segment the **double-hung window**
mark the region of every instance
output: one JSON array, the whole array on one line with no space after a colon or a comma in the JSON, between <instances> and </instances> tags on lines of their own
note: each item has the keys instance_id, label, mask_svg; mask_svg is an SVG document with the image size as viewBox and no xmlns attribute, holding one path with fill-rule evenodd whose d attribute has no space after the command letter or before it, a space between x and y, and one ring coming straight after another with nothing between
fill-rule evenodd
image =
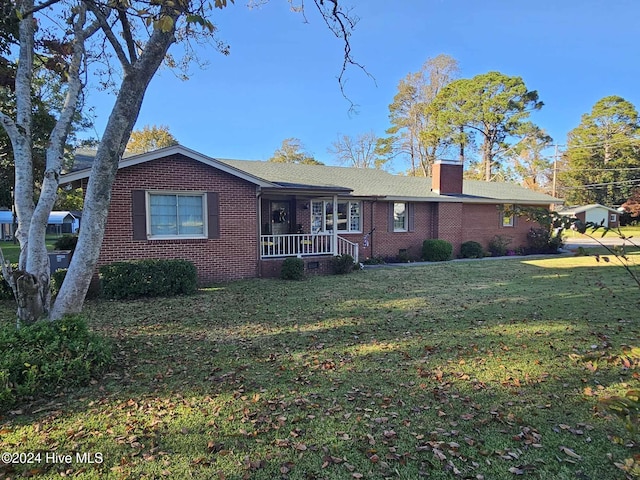
<instances>
[{"instance_id":1,"label":"double-hung window","mask_svg":"<svg viewBox=\"0 0 640 480\"><path fill-rule=\"evenodd\" d=\"M338 231L345 232L362 232L361 207L361 202L339 200L336 205L337 209L334 213L334 205L332 200L313 200L311 206L311 224L313 233L332 231L335 227Z\"/></svg>"},{"instance_id":2,"label":"double-hung window","mask_svg":"<svg viewBox=\"0 0 640 480\"><path fill-rule=\"evenodd\" d=\"M403 202L397 202L393 204L393 232L404 232L408 231L408 223L407 208L407 204Z\"/></svg>"},{"instance_id":3,"label":"double-hung window","mask_svg":"<svg viewBox=\"0 0 640 480\"><path fill-rule=\"evenodd\" d=\"M207 238L206 211L206 193L186 193L148 192L148 214L147 218L149 238Z\"/></svg>"}]
</instances>

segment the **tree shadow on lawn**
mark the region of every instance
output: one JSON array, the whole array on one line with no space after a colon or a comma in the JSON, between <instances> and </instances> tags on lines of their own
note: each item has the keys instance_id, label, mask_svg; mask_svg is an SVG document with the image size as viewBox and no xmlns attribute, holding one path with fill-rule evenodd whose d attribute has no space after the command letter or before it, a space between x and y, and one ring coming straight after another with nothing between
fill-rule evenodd
<instances>
[{"instance_id":1,"label":"tree shadow on lawn","mask_svg":"<svg viewBox=\"0 0 640 480\"><path fill-rule=\"evenodd\" d=\"M481 332L484 344L494 346L489 350L478 345L479 327L436 337L430 332L415 332L394 337L385 326L383 336L353 338L351 327L340 327L332 342L291 347L288 353L269 354L287 335L270 336L262 346L241 344L225 352L215 340L199 339L203 347L188 359L183 353L191 349L194 338L189 335L164 336L142 334L137 342L121 347L137 349L132 359L147 365L143 370L133 364L130 378L122 383L107 379L84 393L84 400L61 407L59 413L34 415L29 421L12 422L11 429L36 421L48 441L69 445L95 433L90 448L108 453L109 467L126 474L157 474L164 468L176 476L194 469L203 471L204 478L213 471L252 472L258 478L270 478L282 468L321 472L326 456L345 457L358 471L373 475L386 475L397 469L411 475L423 469L450 472L450 462L466 474L486 472L485 461L503 464L505 472L520 465L532 465L539 474L556 474L563 469L573 472L602 470L614 479L616 471L601 455L603 451L625 452L611 445L606 435L621 430L592 414L596 396L585 396L583 388L618 382L621 377L618 367L604 368L596 376L580 361L569 360L566 345L550 346L547 353L540 341L530 360L529 347L518 350L508 346L529 340L526 334L517 338L496 328ZM228 366L205 378L198 357L217 350ZM535 459L555 457L561 445L579 453L584 462L541 464ZM181 369L161 378L162 370L152 371L150 359L165 367L179 356ZM106 423L96 433L82 425L93 415L103 415ZM538 321L528 330L533 339L548 322ZM370 461L374 451L389 467ZM347 475L344 465L330 464L332 468ZM434 448L448 459L434 461ZM567 358L558 365L545 358ZM548 334L564 329L560 322ZM172 349L159 348L170 340Z\"/></svg>"},{"instance_id":2,"label":"tree shadow on lawn","mask_svg":"<svg viewBox=\"0 0 640 480\"><path fill-rule=\"evenodd\" d=\"M638 337L638 326L627 322L627 311L591 278L571 271L524 266L517 272L493 272L457 267L446 276L456 288L442 286L437 266L403 273L366 274L304 282L297 291L287 282L255 281L228 286L212 295L148 301L95 303L87 308L95 328L115 339L120 365L94 386L54 400L55 411L2 420L8 429L31 432L34 448L47 448L47 440L31 430L37 424L50 440L70 446L69 431L96 433L90 447L108 452L109 465L123 472L152 474L169 461L173 476L193 469L203 472L203 478L218 470L239 476L250 471L256 478L276 478L285 469L323 473L327 455L349 459L325 467L349 477L345 462L366 474L383 476L396 468L415 478L421 470L449 476L453 465L469 474L482 473L487 461L504 464L505 478L513 475L508 468L531 464L539 474L577 476L581 471L598 472L615 479L618 472L602 454L611 451L617 459L624 458L626 448L611 444L607 435L623 436L621 426L592 413L599 395L619 390L630 378L615 360L623 345ZM584 459L572 465L560 445L578 452ZM523 275L536 276L535 287L519 280ZM555 455L566 461L548 463ZM541 447L531 445L539 434ZM288 301L272 303L274 296Z\"/></svg>"}]
</instances>

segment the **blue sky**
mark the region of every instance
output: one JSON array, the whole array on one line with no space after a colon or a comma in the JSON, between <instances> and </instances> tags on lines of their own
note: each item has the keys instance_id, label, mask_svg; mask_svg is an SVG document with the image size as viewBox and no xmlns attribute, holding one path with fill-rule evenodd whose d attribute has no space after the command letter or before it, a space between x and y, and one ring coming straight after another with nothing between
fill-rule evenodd
<instances>
[{"instance_id":1,"label":"blue sky","mask_svg":"<svg viewBox=\"0 0 640 480\"><path fill-rule=\"evenodd\" d=\"M410 72L416 72L427 59L443 53L458 59L464 79L493 70L523 78L528 88L537 91L545 106L531 118L551 135L558 144L565 144L567 132L579 124L581 115L590 111L594 103L606 95L620 95L640 108L640 26L640 3L636 0L542 0L525 2L520 0L346 0L360 20L351 39L353 55L375 79L352 67L346 73L346 93L358 107L358 114L349 113L349 104L342 96L336 79L342 65L342 44L327 29L311 1L307 0L307 24L299 14L291 13L287 0L272 0L261 8L249 9L239 0L237 4L217 13L213 19L220 31L219 38L231 46L231 55L226 57L209 48L200 50L200 58L209 64L204 70L193 65L189 81L181 81L167 68L160 71L149 87L136 127L147 125L167 125L181 144L213 157L267 160L286 137L298 137L309 152L324 163L334 163L327 149L340 133L354 136L371 130L381 136L389 126L388 109L400 80ZM108 116L112 96L92 90L87 102L96 107L96 128L98 137ZM407 165L395 164L397 172Z\"/></svg>"}]
</instances>

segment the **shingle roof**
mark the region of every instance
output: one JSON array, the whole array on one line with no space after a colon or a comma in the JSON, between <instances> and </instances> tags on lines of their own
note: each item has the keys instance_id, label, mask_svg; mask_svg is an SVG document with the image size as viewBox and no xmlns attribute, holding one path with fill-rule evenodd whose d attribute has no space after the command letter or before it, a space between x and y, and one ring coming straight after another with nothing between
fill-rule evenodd
<instances>
[{"instance_id":1,"label":"shingle roof","mask_svg":"<svg viewBox=\"0 0 640 480\"><path fill-rule=\"evenodd\" d=\"M273 183L292 183L328 187L345 187L352 190L351 195L363 197L386 197L391 200L399 199L430 201L448 201L479 202L497 200L502 203L531 203L542 204L561 203L561 201L551 196L530 190L515 184L464 180L463 185L463 194L458 196L437 194L431 191L431 178L394 175L382 170L329 166L277 163L271 162L223 159L216 160Z\"/></svg>"},{"instance_id":2,"label":"shingle roof","mask_svg":"<svg viewBox=\"0 0 640 480\"><path fill-rule=\"evenodd\" d=\"M563 202L551 196L530 190L516 184L464 180L462 195L441 195L431 191L431 178L394 175L381 170L319 165L292 164L257 161L211 158L182 146L176 145L144 154L136 155L121 160L120 168L153 160L168 155L179 154L239 176L265 188L280 188L291 191L313 191L317 194L323 191L328 194L347 194L358 197L383 197L389 200L408 201L485 203L513 203L546 205ZM77 163L69 174L63 175L63 180L71 181L87 177L95 153L87 152L79 152Z\"/></svg>"}]
</instances>

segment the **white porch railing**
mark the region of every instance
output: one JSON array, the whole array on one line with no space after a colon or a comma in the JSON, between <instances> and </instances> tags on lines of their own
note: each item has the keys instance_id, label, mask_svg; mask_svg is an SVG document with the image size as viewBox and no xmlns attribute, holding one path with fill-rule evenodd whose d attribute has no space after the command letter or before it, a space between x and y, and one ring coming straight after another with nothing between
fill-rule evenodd
<instances>
[{"instance_id":1,"label":"white porch railing","mask_svg":"<svg viewBox=\"0 0 640 480\"><path fill-rule=\"evenodd\" d=\"M347 254L351 256L357 264L358 260L359 248L359 244L350 241L342 237L338 236L338 254L340 255Z\"/></svg>"},{"instance_id":2,"label":"white porch railing","mask_svg":"<svg viewBox=\"0 0 640 480\"><path fill-rule=\"evenodd\" d=\"M333 241L334 235L331 233L320 233L316 234L296 234L274 235L260 235L260 254L261 258L269 258L289 256L300 256L350 254L357 261L358 249L358 244L349 241L341 237L337 237L337 245L334 250Z\"/></svg>"}]
</instances>

